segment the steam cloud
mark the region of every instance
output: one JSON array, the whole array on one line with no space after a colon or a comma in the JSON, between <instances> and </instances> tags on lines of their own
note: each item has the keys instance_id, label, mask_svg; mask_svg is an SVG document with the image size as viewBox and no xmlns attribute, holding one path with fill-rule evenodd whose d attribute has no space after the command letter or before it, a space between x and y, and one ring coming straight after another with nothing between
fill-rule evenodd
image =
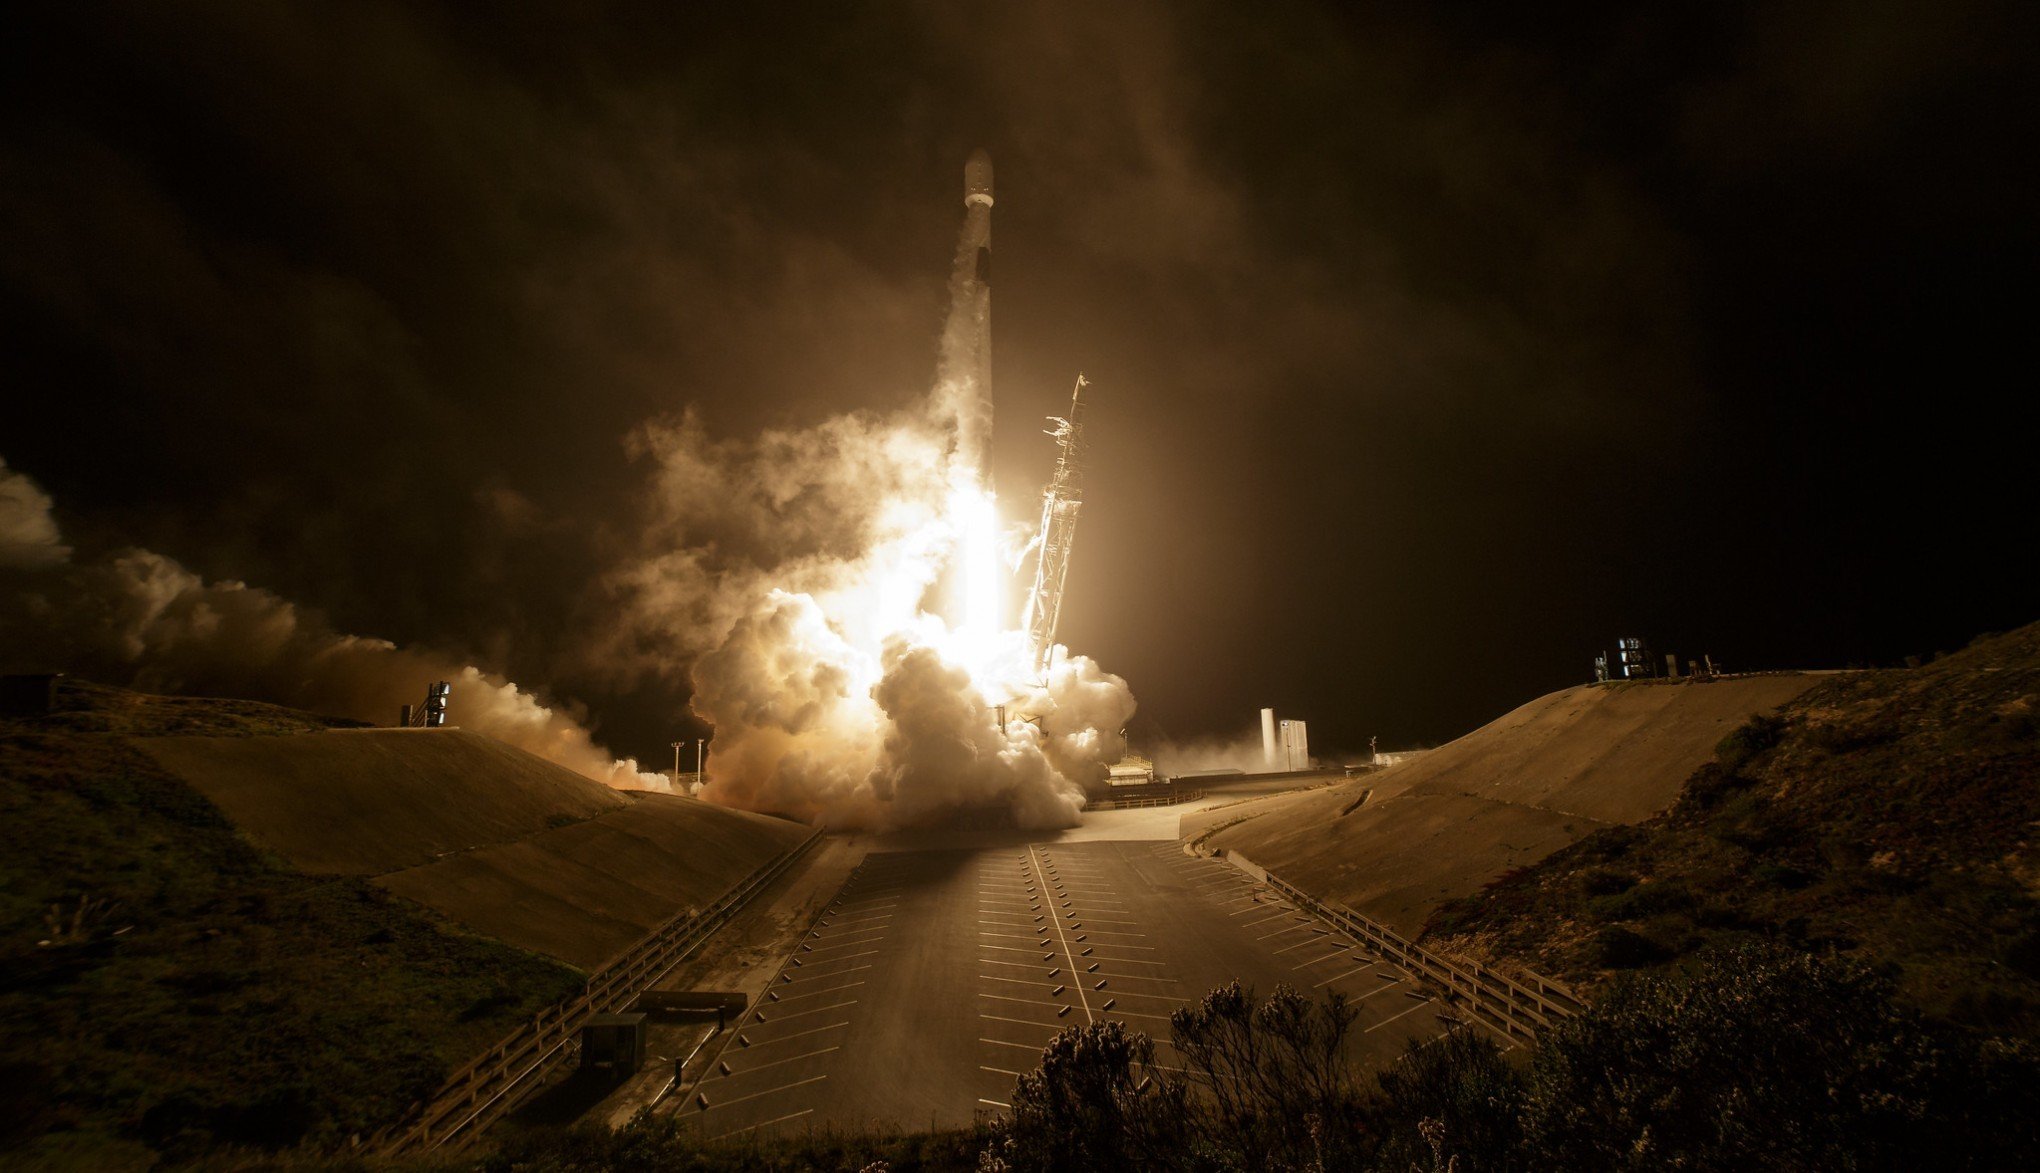
<instances>
[{"instance_id":1,"label":"steam cloud","mask_svg":"<svg viewBox=\"0 0 2040 1173\"><path fill-rule=\"evenodd\" d=\"M726 804L793 815L832 826L886 828L931 822L959 809L1001 807L1024 827L1065 827L1078 821L1087 787L1102 783L1135 703L1124 682L1083 656L1063 657L1046 681L1031 680L1023 632L999 632L989 646L976 647L923 606L959 549L963 521L953 507L958 484L975 480L953 449L954 389L940 381L927 402L893 414L849 413L804 429L769 431L751 440L714 440L694 415L640 429L632 448L656 464L647 552L610 575L607 585L618 622L597 658L619 674L659 673L676 661L692 663L693 711L716 727L704 796ZM996 714L1001 701L1015 718L1002 734Z\"/></svg>"},{"instance_id":2,"label":"steam cloud","mask_svg":"<svg viewBox=\"0 0 2040 1173\"><path fill-rule=\"evenodd\" d=\"M420 700L426 682L443 679L454 683L455 724L510 743L598 781L622 788L668 788L664 776L640 772L634 760L617 760L593 742L586 728L570 714L545 704L504 678L453 660L374 639L336 633L321 621L273 593L236 582L208 582L167 556L135 548L75 564L51 513L51 500L31 479L0 464L0 564L11 595L0 612L0 644L19 665L57 666L96 679L152 691L259 698L324 713L387 723L403 702Z\"/></svg>"}]
</instances>

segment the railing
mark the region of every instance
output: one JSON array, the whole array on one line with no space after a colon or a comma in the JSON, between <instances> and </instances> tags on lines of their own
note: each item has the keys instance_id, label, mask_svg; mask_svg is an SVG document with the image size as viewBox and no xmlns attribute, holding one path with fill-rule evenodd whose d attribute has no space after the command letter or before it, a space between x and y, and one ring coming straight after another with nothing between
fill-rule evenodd
<instances>
[{"instance_id":1,"label":"railing","mask_svg":"<svg viewBox=\"0 0 2040 1173\"><path fill-rule=\"evenodd\" d=\"M797 846L759 868L704 909L677 914L592 975L581 993L541 1010L533 1019L453 1073L432 1098L369 1142L369 1149L388 1155L433 1151L460 1137L474 1135L515 1104L517 1092L553 1066L589 1015L619 1010L684 959L760 890L771 883L817 842L822 834L818 828Z\"/></svg>"},{"instance_id":2,"label":"railing","mask_svg":"<svg viewBox=\"0 0 2040 1173\"><path fill-rule=\"evenodd\" d=\"M1204 796L1204 792L1200 790L1160 795L1155 795L1118 799L1103 799L1089 805L1086 809L1097 811L1143 808L1173 805L1197 800Z\"/></svg>"},{"instance_id":3,"label":"railing","mask_svg":"<svg viewBox=\"0 0 2040 1173\"><path fill-rule=\"evenodd\" d=\"M1513 1038L1530 1039L1559 1020L1582 1012L1587 1004L1563 985L1527 970L1510 973L1478 962L1444 956L1407 940L1390 928L1336 902L1317 899L1232 851L1223 851L1222 856L1312 914L1346 931L1365 947L1445 989L1448 999L1478 1016L1485 1024Z\"/></svg>"}]
</instances>

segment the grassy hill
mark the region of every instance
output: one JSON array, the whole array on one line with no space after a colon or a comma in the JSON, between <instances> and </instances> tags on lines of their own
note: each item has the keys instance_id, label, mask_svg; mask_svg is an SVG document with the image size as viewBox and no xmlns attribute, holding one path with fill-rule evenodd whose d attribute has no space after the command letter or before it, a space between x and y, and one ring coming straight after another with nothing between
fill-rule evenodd
<instances>
[{"instance_id":1,"label":"grassy hill","mask_svg":"<svg viewBox=\"0 0 2040 1173\"><path fill-rule=\"evenodd\" d=\"M1660 967L1714 942L1762 936L1813 952L1835 952L1895 970L1901 998L1932 1014L1997 1033L2040 1036L2040 736L2040 623L1912 669L1854 673L1830 678L1776 711L1742 724L1686 781L1673 808L1638 825L1606 828L1431 915L1425 940L1459 953L1504 958L1590 986L1620 971Z\"/></svg>"},{"instance_id":2,"label":"grassy hill","mask_svg":"<svg viewBox=\"0 0 2040 1173\"><path fill-rule=\"evenodd\" d=\"M1183 819L1184 836L1239 853L1315 894L1339 901L1412 935L1440 903L1477 892L1485 883L1606 827L1642 820L1671 805L1685 779L1723 735L1751 716L1796 697L1820 678L1804 675L1775 675L1696 683L1581 686L1546 695L1437 750L1400 765L1323 788L1219 808Z\"/></svg>"},{"instance_id":3,"label":"grassy hill","mask_svg":"<svg viewBox=\"0 0 2040 1173\"><path fill-rule=\"evenodd\" d=\"M304 733L344 724L253 703L154 697L66 681L50 716L0 722L0 964L0 1165L125 1169L239 1146L256 1151L339 1145L390 1120L469 1056L581 981L577 971L550 959L478 937L360 877L308 875L256 847L209 801L138 748L153 736L198 734L215 738Z\"/></svg>"}]
</instances>

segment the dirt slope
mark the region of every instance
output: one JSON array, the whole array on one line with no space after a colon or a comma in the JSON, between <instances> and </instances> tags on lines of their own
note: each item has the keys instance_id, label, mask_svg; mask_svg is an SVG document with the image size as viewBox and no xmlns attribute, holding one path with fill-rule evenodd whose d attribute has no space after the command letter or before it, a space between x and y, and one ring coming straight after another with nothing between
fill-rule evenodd
<instances>
[{"instance_id":1,"label":"dirt slope","mask_svg":"<svg viewBox=\"0 0 2040 1173\"><path fill-rule=\"evenodd\" d=\"M546 829L555 821L581 820L624 807L628 800L619 792L493 739L460 730L367 729L272 737L162 737L137 741L141 748L224 810L249 836L305 871L372 875L425 863L445 854L508 841Z\"/></svg>"},{"instance_id":2,"label":"dirt slope","mask_svg":"<svg viewBox=\"0 0 2040 1173\"><path fill-rule=\"evenodd\" d=\"M1897 971L1905 997L1922 1008L1984 1029L2040 1038L2040 857L2033 833L2040 817L2040 626L2036 623L1917 668L1832 676L1781 709L1780 717L1747 724L1689 779L1672 809L1639 825L1601 832L1435 914L1429 928L1450 952L1494 956L1589 986L1618 970L1668 963L1720 938L1757 934L1818 952L1837 949Z\"/></svg>"},{"instance_id":3,"label":"dirt slope","mask_svg":"<svg viewBox=\"0 0 2040 1173\"><path fill-rule=\"evenodd\" d=\"M133 744L215 803L250 839L307 872L363 875L482 934L587 968L605 961L675 913L707 902L804 837L806 827L675 796L615 791L508 745L466 732L379 729L247 737L144 737Z\"/></svg>"},{"instance_id":4,"label":"dirt slope","mask_svg":"<svg viewBox=\"0 0 2040 1173\"><path fill-rule=\"evenodd\" d=\"M1336 899L1414 936L1437 904L1471 893L1504 872L1531 863L1603 826L1641 821L1673 803L1685 778L1710 755L1717 741L1753 714L1775 708L1806 691L1819 677L1782 674L1694 684L1581 686L1542 697L1422 758L1320 790L1265 799L1184 817L1183 833L1192 839L1218 828L1205 845L1235 850L1316 894ZM1356 809L1349 809L1369 789L1373 793Z\"/></svg>"},{"instance_id":5,"label":"dirt slope","mask_svg":"<svg viewBox=\"0 0 2040 1173\"><path fill-rule=\"evenodd\" d=\"M804 838L809 829L791 822L668 795L632 793L626 806L590 819L379 877L382 886L437 910L476 931L589 969L602 964L680 909L705 905L746 875Z\"/></svg>"}]
</instances>

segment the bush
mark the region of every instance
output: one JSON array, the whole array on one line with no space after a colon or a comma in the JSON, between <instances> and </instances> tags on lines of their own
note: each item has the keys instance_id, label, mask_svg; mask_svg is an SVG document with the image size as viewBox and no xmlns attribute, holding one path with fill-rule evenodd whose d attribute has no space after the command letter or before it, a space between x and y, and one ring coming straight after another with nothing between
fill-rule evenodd
<instances>
[{"instance_id":1,"label":"bush","mask_svg":"<svg viewBox=\"0 0 2040 1173\"><path fill-rule=\"evenodd\" d=\"M1715 755L1722 767L1733 774L1755 758L1778 744L1782 737L1786 722L1780 715L1772 713L1754 715L1741 726L1722 738L1716 745Z\"/></svg>"},{"instance_id":2,"label":"bush","mask_svg":"<svg viewBox=\"0 0 2040 1173\"><path fill-rule=\"evenodd\" d=\"M1069 1027L1057 1034L1044 1051L1038 1067L1017 1081L1010 1113L979 1163L982 1170L1017 1173L1174 1167L1181 1159L1186 1127L1186 1094L1180 1082L1155 1078L1152 1041L1143 1033L1128 1033L1120 1023L1108 1020Z\"/></svg>"},{"instance_id":3,"label":"bush","mask_svg":"<svg viewBox=\"0 0 2040 1173\"><path fill-rule=\"evenodd\" d=\"M1596 936L1594 950L1596 964L1603 968L1614 969L1634 968L1655 964L1669 959L1671 951L1654 939L1620 925L1606 927Z\"/></svg>"},{"instance_id":4,"label":"bush","mask_svg":"<svg viewBox=\"0 0 2040 1173\"><path fill-rule=\"evenodd\" d=\"M1753 785L1753 781L1724 767L1715 761L1702 764L1686 781L1674 808L1677 813L1692 816L1711 810L1730 797L1740 793Z\"/></svg>"},{"instance_id":5,"label":"bush","mask_svg":"<svg viewBox=\"0 0 2040 1173\"><path fill-rule=\"evenodd\" d=\"M1639 877L1629 873L1607 868L1592 868L1581 874L1581 889L1589 897L1601 897L1617 895L1627 891L1639 882Z\"/></svg>"},{"instance_id":6,"label":"bush","mask_svg":"<svg viewBox=\"0 0 2040 1173\"><path fill-rule=\"evenodd\" d=\"M1454 1028L1442 1038L1422 1044L1413 1039L1400 1061L1377 1077L1381 1092L1376 1113L1376 1131L1383 1137L1375 1167L1387 1169L1451 1168L1463 1173L1509 1168L1522 1139L1521 1119L1527 1097L1525 1076L1504 1060L1496 1043L1472 1027Z\"/></svg>"},{"instance_id":7,"label":"bush","mask_svg":"<svg viewBox=\"0 0 2040 1173\"><path fill-rule=\"evenodd\" d=\"M1591 1011L1550 1031L1534 1056L1524 1130L1530 1166L1586 1170L1700 1169L2031 1168L2040 1157L2034 1130L2040 1071L2030 1051L1939 1030L1892 1004L1890 984L1858 964L1823 960L1762 942L1719 946L1705 954L1695 972L1638 977L1619 984Z\"/></svg>"}]
</instances>

